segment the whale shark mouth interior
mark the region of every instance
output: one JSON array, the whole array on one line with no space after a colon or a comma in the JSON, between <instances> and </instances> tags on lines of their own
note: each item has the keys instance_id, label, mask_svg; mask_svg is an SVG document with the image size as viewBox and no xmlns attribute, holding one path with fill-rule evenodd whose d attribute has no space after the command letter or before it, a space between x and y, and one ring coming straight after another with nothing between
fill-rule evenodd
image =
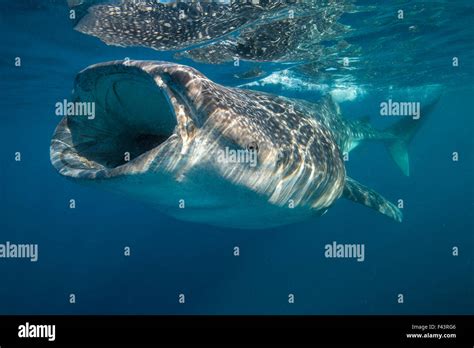
<instances>
[{"instance_id":1,"label":"whale shark mouth interior","mask_svg":"<svg viewBox=\"0 0 474 348\"><path fill-rule=\"evenodd\" d=\"M75 99L82 102L86 101L95 103L95 117L68 117L68 126L71 134L72 146L79 156L109 169L133 162L133 160L165 142L173 133L177 123L173 110L166 92L157 85L153 79L147 74L138 74L134 70L132 74L124 72L96 77L93 91L84 92L81 88L80 80L76 87Z\"/></svg>"}]
</instances>

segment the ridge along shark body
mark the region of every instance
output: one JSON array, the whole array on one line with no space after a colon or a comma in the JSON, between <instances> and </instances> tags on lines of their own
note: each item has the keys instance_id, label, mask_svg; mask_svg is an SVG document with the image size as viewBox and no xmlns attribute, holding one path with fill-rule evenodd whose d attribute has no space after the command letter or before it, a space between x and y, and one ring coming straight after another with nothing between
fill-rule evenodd
<instances>
[{"instance_id":1,"label":"ridge along shark body","mask_svg":"<svg viewBox=\"0 0 474 348\"><path fill-rule=\"evenodd\" d=\"M398 221L402 221L402 214L396 207L374 191L365 187L347 176L342 155L366 139L380 139L386 141L397 164L408 174L408 159L405 147L418 127L420 120L404 119L385 131L377 131L366 122L345 120L341 117L338 106L328 97L315 104L243 89L225 87L211 81L191 67L165 62L141 61L113 61L92 66L79 73L74 83L73 102L95 102L96 116L92 119L81 116L66 116L59 122L52 139L50 153L52 164L63 175L87 184L93 184L128 195L153 205L165 213L178 219L234 228L264 228L292 223L322 214L341 196L367 206ZM223 153L243 151L256 151L257 164L221 158Z\"/></svg>"}]
</instances>

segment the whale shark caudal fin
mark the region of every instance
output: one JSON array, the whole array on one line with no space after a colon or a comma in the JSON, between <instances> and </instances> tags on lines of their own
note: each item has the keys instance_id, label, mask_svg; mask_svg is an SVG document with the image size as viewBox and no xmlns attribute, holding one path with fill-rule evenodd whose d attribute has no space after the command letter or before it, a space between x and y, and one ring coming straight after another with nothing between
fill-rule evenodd
<instances>
[{"instance_id":1,"label":"whale shark caudal fin","mask_svg":"<svg viewBox=\"0 0 474 348\"><path fill-rule=\"evenodd\" d=\"M424 107L422 107L419 116L419 118L415 119L411 117L404 117L399 121L385 129L384 133L390 134L394 137L390 140L386 140L387 148L392 158L405 176L409 176L409 163L408 146L417 132L426 121L428 116L431 112L439 99L439 96Z\"/></svg>"},{"instance_id":2,"label":"whale shark caudal fin","mask_svg":"<svg viewBox=\"0 0 474 348\"><path fill-rule=\"evenodd\" d=\"M401 211L397 207L375 191L371 189L364 186L350 177L346 177L345 185L343 192L343 197L350 200L360 204L364 205L373 209L399 222L402 222L403 215Z\"/></svg>"}]
</instances>

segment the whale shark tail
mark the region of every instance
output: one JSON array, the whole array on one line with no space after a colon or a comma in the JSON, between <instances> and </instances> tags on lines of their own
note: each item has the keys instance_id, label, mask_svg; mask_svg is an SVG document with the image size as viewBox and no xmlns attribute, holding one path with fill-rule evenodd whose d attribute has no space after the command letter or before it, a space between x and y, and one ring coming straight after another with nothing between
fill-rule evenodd
<instances>
[{"instance_id":1,"label":"whale shark tail","mask_svg":"<svg viewBox=\"0 0 474 348\"><path fill-rule=\"evenodd\" d=\"M406 117L385 129L384 132L391 135L391 139L386 139L387 148L392 158L405 176L409 176L410 168L409 163L408 146L420 128L426 121L427 117L434 108L439 99L438 95L434 100L430 102L424 107L422 107L418 118L411 118Z\"/></svg>"},{"instance_id":2,"label":"whale shark tail","mask_svg":"<svg viewBox=\"0 0 474 348\"><path fill-rule=\"evenodd\" d=\"M350 122L349 126L351 137L349 144L350 149L356 147L362 140L380 140L384 141L392 158L405 175L409 176L409 165L408 146L418 131L425 122L440 98L440 94L436 94L430 101L425 103L426 106L422 107L418 116L420 117L412 118L405 117L394 124L383 130L378 130L371 126L370 122L367 118L363 118ZM352 201L363 205L373 209L401 223L403 217L402 213L398 207L390 202L377 192L361 184L350 177L346 177L343 193L343 197Z\"/></svg>"}]
</instances>

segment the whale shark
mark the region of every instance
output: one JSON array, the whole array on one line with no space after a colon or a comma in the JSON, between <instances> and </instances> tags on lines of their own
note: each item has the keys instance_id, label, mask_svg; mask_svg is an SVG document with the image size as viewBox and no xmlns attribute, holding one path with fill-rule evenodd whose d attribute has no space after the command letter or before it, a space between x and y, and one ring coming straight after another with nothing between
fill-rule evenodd
<instances>
[{"instance_id":1,"label":"whale shark","mask_svg":"<svg viewBox=\"0 0 474 348\"><path fill-rule=\"evenodd\" d=\"M253 61L301 62L317 58L321 55L322 47L331 46L331 41L339 41L338 37L350 29L337 22L341 16L352 9L351 1L341 0L326 2L313 0L297 1L293 0L209 1L111 0L69 0L69 7L74 13L74 29L84 34L98 38L106 44L124 47L133 46L140 46L162 51L186 50L176 53L176 57L185 57L200 62L215 64L231 61L235 59ZM319 44L321 40L325 41L324 45Z\"/></svg>"},{"instance_id":2,"label":"whale shark","mask_svg":"<svg viewBox=\"0 0 474 348\"><path fill-rule=\"evenodd\" d=\"M405 175L409 174L408 145L428 113L422 110L420 119L404 118L385 129L377 130L366 120L344 118L338 105L328 95L314 103L240 88L226 87L212 81L192 67L161 61L134 61L127 60L101 63L88 67L76 76L71 101L82 103L95 103L95 118L69 114L61 119L53 134L50 149L50 160L60 174L82 184L92 185L140 200L177 219L218 226L249 229L266 228L293 223L324 214L340 197L364 205L401 223L403 217L400 209L374 190L349 177L345 169L344 155L368 140L378 140L386 144L392 157ZM253 154L253 161L246 160L252 156L238 156L247 153Z\"/></svg>"},{"instance_id":3,"label":"whale shark","mask_svg":"<svg viewBox=\"0 0 474 348\"><path fill-rule=\"evenodd\" d=\"M269 20L273 17L279 17L283 14L287 15L290 8L297 13L308 9L314 6L311 1L307 4L291 0L271 1L267 0L251 1L178 1L143 0L97 0L77 1L69 0L69 8L77 13L74 28L79 32L99 38L108 45L123 46L141 46L159 50L179 49L205 43L220 38L262 19Z\"/></svg>"},{"instance_id":4,"label":"whale shark","mask_svg":"<svg viewBox=\"0 0 474 348\"><path fill-rule=\"evenodd\" d=\"M331 49L338 48L338 53L341 54L341 35L349 30L335 20L339 17L334 13L329 14L308 11L308 15L289 18L276 19L270 22L259 23L242 29L237 37L226 38L206 45L175 53L176 58L186 57L198 62L218 64L232 61L236 59L246 61L284 63L301 63L313 61L330 54ZM337 8L330 10L335 12Z\"/></svg>"}]
</instances>

